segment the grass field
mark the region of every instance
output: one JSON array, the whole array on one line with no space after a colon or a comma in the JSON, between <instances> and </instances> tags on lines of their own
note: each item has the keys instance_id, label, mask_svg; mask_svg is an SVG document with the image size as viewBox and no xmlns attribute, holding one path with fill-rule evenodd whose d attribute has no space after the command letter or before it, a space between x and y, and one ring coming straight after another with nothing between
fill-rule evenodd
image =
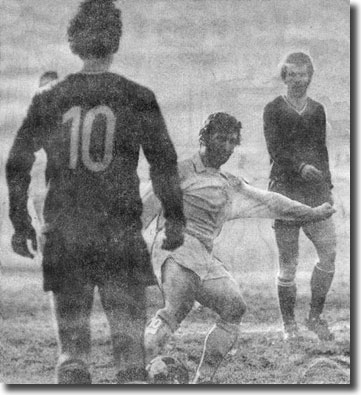
<instances>
[{"instance_id":1,"label":"grass field","mask_svg":"<svg viewBox=\"0 0 361 395\"><path fill-rule=\"evenodd\" d=\"M301 382L306 368L322 356L337 363L327 375L320 375L316 377L318 383L330 383L345 384L349 382L350 351L348 277L339 271L327 302L325 315L329 321L337 339L331 343L320 343L313 334L306 331L302 324L306 316L309 299L309 292L308 288L309 276L306 272L299 272L299 296L297 304L297 315L305 340L294 346L283 343L281 335L281 326L274 287L274 274L270 271L261 275L257 273L250 273L238 276L249 308L241 328L242 332L239 342L220 369L216 377L216 382L224 384L293 384ZM0 381L10 384L54 384L54 367L56 362L57 348L54 328L50 313L49 297L43 293L41 287L41 276L38 270L26 270L22 271L5 268L3 272L3 298L1 342L0 355L2 363ZM200 358L204 336L215 318L214 314L208 310L197 306L183 323L168 346L167 352L178 356L188 367L192 375ZM93 348L91 370L95 384L113 384L114 377L108 328L97 299L92 319ZM149 314L161 305L161 295L156 287L149 287Z\"/></svg>"},{"instance_id":2,"label":"grass field","mask_svg":"<svg viewBox=\"0 0 361 395\"><path fill-rule=\"evenodd\" d=\"M297 317L304 339L297 344L289 345L282 340L281 325L276 293L275 280L277 269L277 254L270 221L266 220L235 221L227 225L219 240L218 253L230 266L243 291L248 308L242 324L240 340L218 372L215 382L225 384L267 384L326 383L347 384L350 380L350 296L349 214L347 180L337 177L338 183L345 200L336 199L337 213L335 217L338 233L338 252L336 276L325 307L325 314L336 337L335 342L321 343L313 333L308 332L303 324L308 311L310 295L309 285L312 267L317 260L312 245L305 237L301 237L301 248L300 265L297 280L298 284ZM1 293L1 320L2 326L0 344L0 381L10 384L53 384L57 350L55 332L50 309L50 297L42 291L42 280L39 262L21 259L8 251L2 262ZM166 352L179 357L187 366L192 377L199 360L205 335L216 317L212 312L196 305L169 343ZM113 384L114 376L108 326L97 298L92 318L93 347L91 368L95 384ZM148 316L163 304L158 287L148 287Z\"/></svg>"}]
</instances>

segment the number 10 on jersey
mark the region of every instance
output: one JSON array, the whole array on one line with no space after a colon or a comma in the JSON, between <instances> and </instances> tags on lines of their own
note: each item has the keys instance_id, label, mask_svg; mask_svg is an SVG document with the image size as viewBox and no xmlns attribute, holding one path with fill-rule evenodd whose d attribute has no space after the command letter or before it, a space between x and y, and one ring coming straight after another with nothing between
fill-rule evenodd
<instances>
[{"instance_id":1,"label":"number 10 on jersey","mask_svg":"<svg viewBox=\"0 0 361 395\"><path fill-rule=\"evenodd\" d=\"M81 126L81 106L74 106L63 115L63 123L71 122L70 153L69 168L74 169L76 168L78 161L80 131L82 135L81 144L81 158L84 165L90 170L96 172L103 171L108 167L112 160L112 156L114 143L114 137L116 118L112 110L108 106L100 105L89 110L85 115ZM101 161L93 161L90 156L90 146L92 129L94 121L100 115L104 117L106 123L105 144L104 155Z\"/></svg>"}]
</instances>

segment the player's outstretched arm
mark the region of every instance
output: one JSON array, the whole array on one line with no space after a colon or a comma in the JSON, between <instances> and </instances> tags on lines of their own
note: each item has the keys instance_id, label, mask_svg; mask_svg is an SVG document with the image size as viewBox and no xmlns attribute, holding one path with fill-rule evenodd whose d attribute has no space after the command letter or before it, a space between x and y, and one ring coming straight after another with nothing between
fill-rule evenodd
<instances>
[{"instance_id":1,"label":"player's outstretched arm","mask_svg":"<svg viewBox=\"0 0 361 395\"><path fill-rule=\"evenodd\" d=\"M247 218L265 218L289 220L295 220L304 222L317 221L328 218L334 214L336 210L328 203L326 203L319 207L313 208L288 198L280 194L253 187L239 180L232 196L232 204L228 219Z\"/></svg>"}]
</instances>

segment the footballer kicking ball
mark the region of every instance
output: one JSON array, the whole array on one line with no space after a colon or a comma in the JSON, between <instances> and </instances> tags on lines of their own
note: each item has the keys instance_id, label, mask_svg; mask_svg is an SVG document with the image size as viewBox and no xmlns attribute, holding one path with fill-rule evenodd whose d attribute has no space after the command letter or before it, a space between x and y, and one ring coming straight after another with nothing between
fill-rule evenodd
<instances>
[{"instance_id":1,"label":"footballer kicking ball","mask_svg":"<svg viewBox=\"0 0 361 395\"><path fill-rule=\"evenodd\" d=\"M169 356L157 356L147 365L146 369L148 374L148 378L149 384L189 384L189 376L188 371L184 364L176 358Z\"/></svg>"}]
</instances>

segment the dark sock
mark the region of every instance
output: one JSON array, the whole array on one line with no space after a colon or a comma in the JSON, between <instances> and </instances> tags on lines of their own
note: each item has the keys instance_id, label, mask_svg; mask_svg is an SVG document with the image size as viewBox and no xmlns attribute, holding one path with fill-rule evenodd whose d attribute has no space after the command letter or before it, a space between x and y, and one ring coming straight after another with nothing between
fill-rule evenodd
<instances>
[{"instance_id":1,"label":"dark sock","mask_svg":"<svg viewBox=\"0 0 361 395\"><path fill-rule=\"evenodd\" d=\"M284 286L278 285L278 290L279 304L284 324L288 324L295 321L294 308L295 308L296 298L297 289L295 284L289 286Z\"/></svg>"},{"instance_id":2,"label":"dark sock","mask_svg":"<svg viewBox=\"0 0 361 395\"><path fill-rule=\"evenodd\" d=\"M311 294L310 313L309 318L316 318L320 316L323 310L327 294L330 288L334 275L334 273L326 272L317 268L315 265L313 272L311 280Z\"/></svg>"}]
</instances>

